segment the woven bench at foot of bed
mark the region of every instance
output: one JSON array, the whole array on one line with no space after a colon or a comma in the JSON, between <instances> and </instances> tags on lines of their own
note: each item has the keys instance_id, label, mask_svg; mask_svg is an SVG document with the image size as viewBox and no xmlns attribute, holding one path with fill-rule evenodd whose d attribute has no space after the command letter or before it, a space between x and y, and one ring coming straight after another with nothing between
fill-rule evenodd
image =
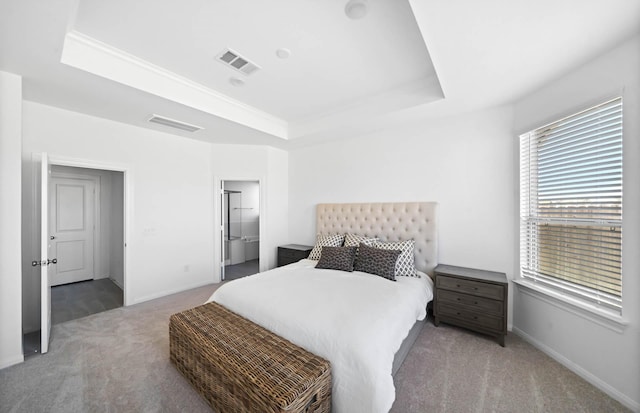
<instances>
[{"instance_id":1,"label":"woven bench at foot of bed","mask_svg":"<svg viewBox=\"0 0 640 413\"><path fill-rule=\"evenodd\" d=\"M233 412L329 412L331 408L331 375L329 362L284 339L227 309L218 303L212 302L172 315L169 323L170 345L170 360L183 375L218 413Z\"/></svg>"}]
</instances>

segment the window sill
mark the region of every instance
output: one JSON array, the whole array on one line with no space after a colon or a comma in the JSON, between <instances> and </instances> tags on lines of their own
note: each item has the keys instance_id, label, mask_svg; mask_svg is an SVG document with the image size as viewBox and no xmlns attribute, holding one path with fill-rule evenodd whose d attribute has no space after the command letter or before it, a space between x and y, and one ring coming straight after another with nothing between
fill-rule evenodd
<instances>
[{"instance_id":1,"label":"window sill","mask_svg":"<svg viewBox=\"0 0 640 413\"><path fill-rule=\"evenodd\" d=\"M530 281L517 278L514 282L522 293L532 296L566 311L570 312L581 317L618 333L623 333L629 322L620 315L616 313L599 308L593 305L551 289L539 285Z\"/></svg>"}]
</instances>

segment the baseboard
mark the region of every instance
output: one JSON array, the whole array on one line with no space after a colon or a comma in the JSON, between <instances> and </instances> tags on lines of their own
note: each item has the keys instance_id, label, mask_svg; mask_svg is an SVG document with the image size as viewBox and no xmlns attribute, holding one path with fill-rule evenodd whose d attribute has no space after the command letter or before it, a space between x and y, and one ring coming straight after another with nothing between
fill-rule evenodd
<instances>
[{"instance_id":1,"label":"baseboard","mask_svg":"<svg viewBox=\"0 0 640 413\"><path fill-rule=\"evenodd\" d=\"M546 345L514 326L512 331L517 335L567 368L575 373L579 376L628 408L634 412L640 412L640 402L635 401L599 378Z\"/></svg>"},{"instance_id":2,"label":"baseboard","mask_svg":"<svg viewBox=\"0 0 640 413\"><path fill-rule=\"evenodd\" d=\"M10 366L24 362L24 356L25 355L22 354L18 355L0 360L0 369L3 369Z\"/></svg>"},{"instance_id":3,"label":"baseboard","mask_svg":"<svg viewBox=\"0 0 640 413\"><path fill-rule=\"evenodd\" d=\"M122 290L124 291L124 286L117 280L113 278L109 277L110 280Z\"/></svg>"},{"instance_id":4,"label":"baseboard","mask_svg":"<svg viewBox=\"0 0 640 413\"><path fill-rule=\"evenodd\" d=\"M213 284L212 280L208 280L202 282L196 283L165 291L133 299L129 305L137 304L159 298L189 290L207 285Z\"/></svg>"}]
</instances>

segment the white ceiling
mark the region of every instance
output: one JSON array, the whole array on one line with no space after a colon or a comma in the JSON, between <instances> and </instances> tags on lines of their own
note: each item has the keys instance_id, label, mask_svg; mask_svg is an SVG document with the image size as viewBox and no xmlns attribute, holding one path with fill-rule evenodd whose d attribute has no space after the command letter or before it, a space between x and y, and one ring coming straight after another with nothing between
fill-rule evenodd
<instances>
[{"instance_id":1,"label":"white ceiling","mask_svg":"<svg viewBox=\"0 0 640 413\"><path fill-rule=\"evenodd\" d=\"M344 15L345 0L127 0L3 0L0 4L0 70L23 75L25 99L192 138L216 142L270 145L285 148L302 143L342 138L413 119L444 115L512 102L599 55L640 32L640 1L631 0L447 0L368 0L368 14L360 20L351 20ZM248 77L216 61L217 54L229 47L262 68ZM145 122L153 112L206 128L194 133L182 132ZM276 58L277 48L288 48L292 55L287 59ZM237 88L229 83L231 76L244 80L245 85Z\"/></svg>"}]
</instances>

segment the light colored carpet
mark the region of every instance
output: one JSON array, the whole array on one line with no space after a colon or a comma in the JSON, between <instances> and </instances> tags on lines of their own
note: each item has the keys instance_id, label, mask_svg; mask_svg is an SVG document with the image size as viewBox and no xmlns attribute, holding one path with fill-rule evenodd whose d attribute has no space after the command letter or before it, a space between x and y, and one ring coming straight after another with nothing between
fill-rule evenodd
<instances>
[{"instance_id":1,"label":"light colored carpet","mask_svg":"<svg viewBox=\"0 0 640 413\"><path fill-rule=\"evenodd\" d=\"M208 406L174 368L168 360L168 319L171 314L203 303L218 286L211 285L133 306L120 308L54 326L50 353L34 357L21 364L0 370L0 412L209 412ZM508 335L506 348L501 348L493 339L441 324L438 328L428 322L396 376L397 398L391 412L625 412L624 407L513 334Z\"/></svg>"}]
</instances>

